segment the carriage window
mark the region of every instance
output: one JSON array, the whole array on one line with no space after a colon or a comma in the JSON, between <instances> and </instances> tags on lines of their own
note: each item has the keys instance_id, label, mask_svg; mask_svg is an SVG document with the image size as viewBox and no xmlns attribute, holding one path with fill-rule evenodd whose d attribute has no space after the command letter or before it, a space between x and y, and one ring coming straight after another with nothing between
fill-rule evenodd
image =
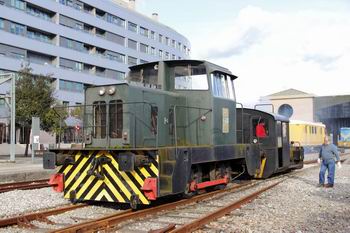
<instances>
[{"instance_id":1,"label":"carriage window","mask_svg":"<svg viewBox=\"0 0 350 233\"><path fill-rule=\"evenodd\" d=\"M112 138L122 138L123 122L123 105L121 100L113 100L109 102L109 122L110 120L109 136Z\"/></svg>"},{"instance_id":2,"label":"carriage window","mask_svg":"<svg viewBox=\"0 0 350 233\"><path fill-rule=\"evenodd\" d=\"M105 138L106 136L106 103L103 101L97 101L93 103L94 121L94 137L97 138Z\"/></svg>"},{"instance_id":3,"label":"carriage window","mask_svg":"<svg viewBox=\"0 0 350 233\"><path fill-rule=\"evenodd\" d=\"M216 72L211 74L211 78L213 93L214 96L228 98L234 100L235 100L235 94L234 89L233 80L230 76L220 73Z\"/></svg>"},{"instance_id":4,"label":"carriage window","mask_svg":"<svg viewBox=\"0 0 350 233\"><path fill-rule=\"evenodd\" d=\"M257 119L253 119L252 123L253 127L253 133L254 137L264 138L268 136L269 134L269 130L268 121L267 119L259 118L255 118Z\"/></svg>"},{"instance_id":5,"label":"carriage window","mask_svg":"<svg viewBox=\"0 0 350 233\"><path fill-rule=\"evenodd\" d=\"M180 90L208 90L208 84L206 71L205 66L201 65L195 66L187 65L183 65L185 66L176 66L174 67L175 89Z\"/></svg>"}]
</instances>

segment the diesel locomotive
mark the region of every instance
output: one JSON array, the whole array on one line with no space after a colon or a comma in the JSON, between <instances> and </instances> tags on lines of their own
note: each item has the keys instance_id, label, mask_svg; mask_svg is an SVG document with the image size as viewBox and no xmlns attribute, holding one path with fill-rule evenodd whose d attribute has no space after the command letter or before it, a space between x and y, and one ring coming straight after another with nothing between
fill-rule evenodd
<instances>
[{"instance_id":1,"label":"diesel locomotive","mask_svg":"<svg viewBox=\"0 0 350 233\"><path fill-rule=\"evenodd\" d=\"M174 60L148 63L131 67L125 83L111 85L88 87L85 91L85 102L83 106L83 125L84 142L82 148L72 149L54 149L44 154L44 168L59 170L49 179L56 191L64 191L64 197L74 202L91 201L101 201L121 203L129 203L133 209L140 205L147 205L159 198L175 194L192 195L202 189L209 189L217 187L223 187L234 178L242 174L258 178L266 178L277 172L293 168L301 168L303 164L303 148L289 144L288 119L283 117L255 110L236 107L234 81L237 77L227 69L206 61L196 60ZM256 135L256 127L261 121L265 121L265 136Z\"/></svg>"}]
</instances>

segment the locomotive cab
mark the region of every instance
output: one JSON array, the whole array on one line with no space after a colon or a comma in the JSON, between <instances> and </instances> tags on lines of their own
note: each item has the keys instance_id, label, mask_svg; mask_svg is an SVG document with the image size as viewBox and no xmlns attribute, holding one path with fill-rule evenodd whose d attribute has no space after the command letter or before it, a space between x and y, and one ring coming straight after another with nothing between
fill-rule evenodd
<instances>
[{"instance_id":1,"label":"locomotive cab","mask_svg":"<svg viewBox=\"0 0 350 233\"><path fill-rule=\"evenodd\" d=\"M238 135L237 133L238 143L250 143L259 145L261 160L261 167L259 172L254 176L257 178L266 178L275 173L281 172L293 168L302 168L303 164L304 152L302 147L290 144L289 135L289 119L283 116L260 111L255 109L237 108L237 121Z\"/></svg>"}]
</instances>

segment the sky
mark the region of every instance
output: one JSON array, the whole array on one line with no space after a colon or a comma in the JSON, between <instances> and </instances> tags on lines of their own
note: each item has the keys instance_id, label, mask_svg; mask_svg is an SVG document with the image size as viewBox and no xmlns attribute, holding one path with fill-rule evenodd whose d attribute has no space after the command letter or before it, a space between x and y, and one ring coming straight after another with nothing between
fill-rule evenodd
<instances>
[{"instance_id":1,"label":"sky","mask_svg":"<svg viewBox=\"0 0 350 233\"><path fill-rule=\"evenodd\" d=\"M291 88L320 96L339 95L350 94L350 0L242 0L136 0L136 10L149 16L154 12L159 13L159 21L171 27L189 39L191 46L191 59L204 59L227 68L239 78L235 82L236 95L239 102L248 103L257 102L261 97Z\"/></svg>"}]
</instances>

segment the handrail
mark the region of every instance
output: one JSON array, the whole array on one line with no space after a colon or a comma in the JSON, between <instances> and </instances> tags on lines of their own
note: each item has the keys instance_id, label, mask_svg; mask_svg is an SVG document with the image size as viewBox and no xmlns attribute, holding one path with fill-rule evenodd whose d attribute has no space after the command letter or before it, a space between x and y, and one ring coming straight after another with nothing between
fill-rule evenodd
<instances>
[{"instance_id":1,"label":"handrail","mask_svg":"<svg viewBox=\"0 0 350 233\"><path fill-rule=\"evenodd\" d=\"M241 129L242 133L241 131L242 136L241 134L242 139L242 143L244 143L244 137L243 122L243 117L244 113L243 115L244 109L244 107L242 103L238 102L236 102L236 106L239 105L240 105L242 110L241 113ZM237 121L237 118L236 119Z\"/></svg>"},{"instance_id":2,"label":"handrail","mask_svg":"<svg viewBox=\"0 0 350 233\"><path fill-rule=\"evenodd\" d=\"M255 111L257 108L255 107L260 106L271 106L272 108L272 113L274 113L274 105L272 104L255 104L254 107Z\"/></svg>"}]
</instances>

